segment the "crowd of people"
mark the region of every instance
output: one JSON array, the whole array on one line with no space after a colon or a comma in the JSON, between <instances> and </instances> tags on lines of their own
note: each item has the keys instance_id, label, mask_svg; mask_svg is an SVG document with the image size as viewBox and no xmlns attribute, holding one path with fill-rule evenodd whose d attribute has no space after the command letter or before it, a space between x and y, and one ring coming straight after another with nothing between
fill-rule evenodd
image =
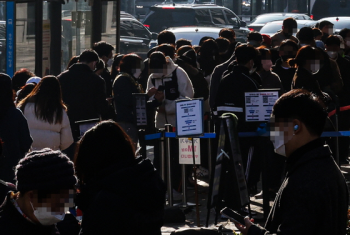
<instances>
[{"instance_id":1,"label":"crowd of people","mask_svg":"<svg viewBox=\"0 0 350 235\"><path fill-rule=\"evenodd\" d=\"M257 190L261 169L261 145L267 145L270 152L269 186L271 197L277 201L264 229L246 220L246 226L236 225L245 234L289 234L303 231L307 234L327 234L314 229L318 221L309 222L309 216L317 217L323 204L327 209L323 220L335 234L345 234L348 193L344 178L331 156L336 150L333 139L320 138L322 131L350 130L350 29L342 29L338 35L333 35L331 22L323 21L315 28L303 27L294 35L298 23L291 17L283 21L282 29L271 37L255 32L248 33L247 43L236 42L234 29L223 28L217 38L203 37L198 45L193 45L188 39L176 39L172 32L164 30L158 36L158 45L149 51L145 60L135 53L113 55L114 47L103 41L95 43L93 47L71 58L66 70L57 76L36 77L29 69L20 69L12 77L0 73L0 140L1 146L0 169L0 200L5 200L0 209L0 233L27 234L161 234L166 193L165 185L158 173L160 152L155 145L155 158L153 163L144 156L138 157L135 153L140 141L139 129L137 125L133 93L145 93L147 98L148 131L152 133L168 124L176 128L175 102L180 99L203 98L204 102L205 120L212 120L214 130L218 132L219 115L228 107L233 107L238 118L238 132L255 132L259 124L244 122L245 92L263 89L277 89L281 97L275 105L273 113L275 128L283 140L276 137L260 142L255 138L239 138L240 147L245 169L250 168L247 182L250 194L259 197ZM174 138L171 142L172 180L173 194L180 195L181 172L178 162L178 141ZM348 164L350 138L344 137L339 139L340 164ZM83 133L80 122L96 119L98 123ZM195 173L199 175L208 174L207 160L202 160L202 165ZM65 212L77 213L76 207L83 215L81 223L71 216L65 216ZM281 134L284 123L292 123L292 130ZM247 164L249 156L253 158L251 164ZM287 156L287 164L280 155ZM326 142L332 150L324 146Z\"/></svg>"}]
</instances>

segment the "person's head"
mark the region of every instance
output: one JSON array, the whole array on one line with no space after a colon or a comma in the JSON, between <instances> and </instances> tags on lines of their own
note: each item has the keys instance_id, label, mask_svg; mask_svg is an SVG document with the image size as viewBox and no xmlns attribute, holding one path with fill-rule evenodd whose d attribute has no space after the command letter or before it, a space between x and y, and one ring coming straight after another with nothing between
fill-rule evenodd
<instances>
[{"instance_id":1,"label":"person's head","mask_svg":"<svg viewBox=\"0 0 350 235\"><path fill-rule=\"evenodd\" d=\"M210 40L208 39L215 40L215 38L209 36L205 36L201 38L199 42L199 46L201 47L205 41Z\"/></svg>"},{"instance_id":2,"label":"person's head","mask_svg":"<svg viewBox=\"0 0 350 235\"><path fill-rule=\"evenodd\" d=\"M163 77L161 76L166 75L166 72L167 64L165 56L162 52L158 51L151 53L149 60L149 74L153 74L158 77Z\"/></svg>"},{"instance_id":3,"label":"person's head","mask_svg":"<svg viewBox=\"0 0 350 235\"><path fill-rule=\"evenodd\" d=\"M181 56L186 52L190 50L193 50L192 46L185 45L183 46L182 46L178 49L176 53L178 55L176 56Z\"/></svg>"},{"instance_id":4,"label":"person's head","mask_svg":"<svg viewBox=\"0 0 350 235\"><path fill-rule=\"evenodd\" d=\"M295 58L295 57L297 53L299 48L297 44L292 40L288 39L283 41L282 42L279 48L279 55L281 59L283 62L287 62L289 60L287 59Z\"/></svg>"},{"instance_id":5,"label":"person's head","mask_svg":"<svg viewBox=\"0 0 350 235\"><path fill-rule=\"evenodd\" d=\"M272 67L273 64L271 58L271 54L270 50L264 47L260 47L256 49L260 52L259 53L256 60L255 61L257 69L257 71L263 72L261 71L270 71Z\"/></svg>"},{"instance_id":6,"label":"person's head","mask_svg":"<svg viewBox=\"0 0 350 235\"><path fill-rule=\"evenodd\" d=\"M156 51L158 51L162 52L165 56L169 56L172 59L176 58L175 57L175 49L173 45L169 44L162 44L157 47Z\"/></svg>"},{"instance_id":7,"label":"person's head","mask_svg":"<svg viewBox=\"0 0 350 235\"><path fill-rule=\"evenodd\" d=\"M211 74L215 67L219 62L219 48L216 42L212 39L207 39L209 40L204 41L198 53L198 62L200 66L201 69L204 70L206 77L209 73Z\"/></svg>"},{"instance_id":8,"label":"person's head","mask_svg":"<svg viewBox=\"0 0 350 235\"><path fill-rule=\"evenodd\" d=\"M219 55L221 55L226 54L229 48L230 42L228 39L221 37L220 37L215 40L216 44L217 43L219 51Z\"/></svg>"},{"instance_id":9,"label":"person's head","mask_svg":"<svg viewBox=\"0 0 350 235\"><path fill-rule=\"evenodd\" d=\"M285 35L289 37L290 36L297 32L297 23L295 19L291 17L289 17L285 19L284 18L283 23L282 30Z\"/></svg>"},{"instance_id":10,"label":"person's head","mask_svg":"<svg viewBox=\"0 0 350 235\"><path fill-rule=\"evenodd\" d=\"M158 47L159 46L156 46L152 48L147 52L147 58L149 58L152 53L155 52Z\"/></svg>"},{"instance_id":11,"label":"person's head","mask_svg":"<svg viewBox=\"0 0 350 235\"><path fill-rule=\"evenodd\" d=\"M318 55L317 51L314 47L308 46L302 46L298 51L295 58L293 59L289 59L288 62L291 67L298 68L303 68L313 73L316 73L321 67L321 62L317 55Z\"/></svg>"},{"instance_id":12,"label":"person's head","mask_svg":"<svg viewBox=\"0 0 350 235\"><path fill-rule=\"evenodd\" d=\"M9 75L2 73L0 73L0 120L5 116L9 108L14 107L14 98L12 88L11 78Z\"/></svg>"},{"instance_id":13,"label":"person's head","mask_svg":"<svg viewBox=\"0 0 350 235\"><path fill-rule=\"evenodd\" d=\"M17 197L17 203L22 211L32 222L46 226L51 225L63 220L66 211L68 211L68 208L73 206L74 188L77 182L74 172L73 162L71 162L67 156L60 151L54 151L48 148L37 151L32 151L19 161L15 169L16 183L19 194Z\"/></svg>"},{"instance_id":14,"label":"person's head","mask_svg":"<svg viewBox=\"0 0 350 235\"><path fill-rule=\"evenodd\" d=\"M74 64L78 63L79 59L79 56L73 56L68 63L66 69L67 70Z\"/></svg>"},{"instance_id":15,"label":"person's head","mask_svg":"<svg viewBox=\"0 0 350 235\"><path fill-rule=\"evenodd\" d=\"M19 92L17 96L16 103L16 105L18 105L20 101L21 101L31 93L37 84L33 83L27 83Z\"/></svg>"},{"instance_id":16,"label":"person's head","mask_svg":"<svg viewBox=\"0 0 350 235\"><path fill-rule=\"evenodd\" d=\"M175 49L177 50L181 47L185 45L192 46L191 41L187 40L188 39L180 38L182 39L178 39L176 42L176 44Z\"/></svg>"},{"instance_id":17,"label":"person's head","mask_svg":"<svg viewBox=\"0 0 350 235\"><path fill-rule=\"evenodd\" d=\"M157 40L158 41L158 45L165 44L170 44L175 45L176 38L174 33L170 31L166 30L161 31L158 35Z\"/></svg>"},{"instance_id":18,"label":"person's head","mask_svg":"<svg viewBox=\"0 0 350 235\"><path fill-rule=\"evenodd\" d=\"M321 21L319 24L319 28L323 33L324 34L330 35L333 34L333 28L334 24L329 21L325 20Z\"/></svg>"},{"instance_id":19,"label":"person's head","mask_svg":"<svg viewBox=\"0 0 350 235\"><path fill-rule=\"evenodd\" d=\"M312 31L313 31L314 39L315 40L321 40L323 35L322 31L321 30L317 28L313 28Z\"/></svg>"},{"instance_id":20,"label":"person's head","mask_svg":"<svg viewBox=\"0 0 350 235\"><path fill-rule=\"evenodd\" d=\"M271 46L272 41L270 36L265 34L262 34L263 40L262 45L266 47L266 48L270 48Z\"/></svg>"},{"instance_id":21,"label":"person's head","mask_svg":"<svg viewBox=\"0 0 350 235\"><path fill-rule=\"evenodd\" d=\"M274 145L276 152L280 154L288 157L297 149L311 141L320 137L323 131L327 117L327 113L325 109L317 96L305 90L299 89L294 89L280 97L276 102L273 108L271 122L271 127L270 138Z\"/></svg>"},{"instance_id":22,"label":"person's head","mask_svg":"<svg viewBox=\"0 0 350 235\"><path fill-rule=\"evenodd\" d=\"M35 114L37 118L45 121L51 124L62 123L63 116L63 112L67 109L65 105L62 100L61 86L57 78L53 75L49 75L41 79L41 80L34 88L30 94L26 96L23 100L19 102L18 107L24 112L26 104L29 102L35 103Z\"/></svg>"},{"instance_id":23,"label":"person's head","mask_svg":"<svg viewBox=\"0 0 350 235\"><path fill-rule=\"evenodd\" d=\"M229 43L234 43L236 38L235 31L233 29L229 28L224 28L222 29L221 29L219 33L219 37L225 38L229 40L231 42Z\"/></svg>"},{"instance_id":24,"label":"person's head","mask_svg":"<svg viewBox=\"0 0 350 235\"><path fill-rule=\"evenodd\" d=\"M94 71L99 60L99 56L98 55L94 50L88 49L89 50L84 50L80 55L78 61L80 63L87 64L90 68L93 72Z\"/></svg>"},{"instance_id":25,"label":"person's head","mask_svg":"<svg viewBox=\"0 0 350 235\"><path fill-rule=\"evenodd\" d=\"M342 29L339 33L340 37L341 35L344 40L345 47L346 49L350 48L350 29L346 28Z\"/></svg>"},{"instance_id":26,"label":"person's head","mask_svg":"<svg viewBox=\"0 0 350 235\"><path fill-rule=\"evenodd\" d=\"M111 71L111 75L116 76L119 72L119 68L121 60L124 55L125 54L116 54L114 57L112 66Z\"/></svg>"},{"instance_id":27,"label":"person's head","mask_svg":"<svg viewBox=\"0 0 350 235\"><path fill-rule=\"evenodd\" d=\"M124 55L120 62L119 71L122 73L127 73L137 79L141 74L144 67L144 63L140 56L136 55L138 54L131 53L131 54Z\"/></svg>"},{"instance_id":28,"label":"person's head","mask_svg":"<svg viewBox=\"0 0 350 235\"><path fill-rule=\"evenodd\" d=\"M308 27L304 27L300 29L297 36L299 40L301 46L302 45L308 45L315 46L314 34L312 28Z\"/></svg>"},{"instance_id":29,"label":"person's head","mask_svg":"<svg viewBox=\"0 0 350 235\"><path fill-rule=\"evenodd\" d=\"M113 66L112 65L113 61L113 53L114 47L110 44L104 41L94 43L92 50L95 50L98 55L104 62L107 67Z\"/></svg>"},{"instance_id":30,"label":"person's head","mask_svg":"<svg viewBox=\"0 0 350 235\"><path fill-rule=\"evenodd\" d=\"M35 76L36 75L29 70L25 68L21 68L20 70L16 71L12 78L12 89L16 92L23 87L28 79Z\"/></svg>"},{"instance_id":31,"label":"person's head","mask_svg":"<svg viewBox=\"0 0 350 235\"><path fill-rule=\"evenodd\" d=\"M258 55L258 51L253 47L249 45L241 45L237 47L235 51L236 60L239 65L247 67L249 69L253 69L254 65L254 62Z\"/></svg>"},{"instance_id":32,"label":"person's head","mask_svg":"<svg viewBox=\"0 0 350 235\"><path fill-rule=\"evenodd\" d=\"M101 59L99 59L98 63L96 65L95 71L94 71L97 75L101 75L105 67L105 64L103 60Z\"/></svg>"},{"instance_id":33,"label":"person's head","mask_svg":"<svg viewBox=\"0 0 350 235\"><path fill-rule=\"evenodd\" d=\"M108 168L117 164L127 166L133 163L135 159L135 150L131 139L125 132L116 122L110 120L101 122L90 129L85 133L80 141L79 141L74 161L75 165L76 175L81 183L88 183L95 179Z\"/></svg>"},{"instance_id":34,"label":"person's head","mask_svg":"<svg viewBox=\"0 0 350 235\"><path fill-rule=\"evenodd\" d=\"M341 43L340 39L337 36L331 35L326 39L325 44L326 50L329 57L333 59L337 59L338 55L339 51L340 53L340 47Z\"/></svg>"},{"instance_id":35,"label":"person's head","mask_svg":"<svg viewBox=\"0 0 350 235\"><path fill-rule=\"evenodd\" d=\"M260 33L256 31L253 31L249 33L247 37L247 43L252 46L254 47L258 47L261 46L262 41L263 43L263 38L261 34Z\"/></svg>"}]
</instances>

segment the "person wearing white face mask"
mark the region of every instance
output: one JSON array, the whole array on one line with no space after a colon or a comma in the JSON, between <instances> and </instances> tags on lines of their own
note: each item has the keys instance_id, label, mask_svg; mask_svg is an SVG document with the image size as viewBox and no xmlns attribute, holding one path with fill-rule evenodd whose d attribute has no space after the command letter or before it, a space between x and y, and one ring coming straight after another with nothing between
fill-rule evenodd
<instances>
[{"instance_id":1,"label":"person wearing white face mask","mask_svg":"<svg viewBox=\"0 0 350 235\"><path fill-rule=\"evenodd\" d=\"M16 184L18 193L11 191L7 194L5 201L0 208L0 234L46 235L58 234L55 224L64 220L66 212L73 206L73 198L74 188L77 180L74 174L73 162L70 161L68 157L59 151L54 151L48 148L31 152L21 159L16 167ZM77 220L76 225L78 226Z\"/></svg>"},{"instance_id":2,"label":"person wearing white face mask","mask_svg":"<svg viewBox=\"0 0 350 235\"><path fill-rule=\"evenodd\" d=\"M99 75L105 80L106 86L106 90L107 98L111 97L112 93L112 84L115 77L112 77L108 68L111 68L112 65L114 60L113 59L113 53L114 47L110 44L104 41L95 42L92 49L96 51L101 60L104 62L105 66L103 70Z\"/></svg>"},{"instance_id":3,"label":"person wearing white face mask","mask_svg":"<svg viewBox=\"0 0 350 235\"><path fill-rule=\"evenodd\" d=\"M320 138L326 123L327 113L324 107L316 96L305 90L297 89L289 92L280 97L274 105L272 113L270 137L275 147L275 151L286 158L286 175L277 195L264 228L254 223L246 216L244 225L236 224L237 228L245 235L254 235L310 234L326 235L330 233L339 235L345 234L347 225L348 197L348 190L345 179L333 158L332 153L328 145L324 145L324 141Z\"/></svg>"}]
</instances>

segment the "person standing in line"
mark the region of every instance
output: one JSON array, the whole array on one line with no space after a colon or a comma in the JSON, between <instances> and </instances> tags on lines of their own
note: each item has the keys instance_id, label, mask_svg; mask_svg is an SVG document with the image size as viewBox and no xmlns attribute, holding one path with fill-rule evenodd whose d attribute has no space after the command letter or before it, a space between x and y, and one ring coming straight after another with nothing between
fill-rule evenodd
<instances>
[{"instance_id":1,"label":"person standing in line","mask_svg":"<svg viewBox=\"0 0 350 235\"><path fill-rule=\"evenodd\" d=\"M31 135L33 139L32 150L39 150L45 148L50 148L54 150L66 150L73 142L73 138L68 117L66 112L68 107L63 103L61 89L59 82L55 76L46 76L41 80L30 94L19 103L17 107L21 109L27 119Z\"/></svg>"},{"instance_id":2,"label":"person standing in line","mask_svg":"<svg viewBox=\"0 0 350 235\"><path fill-rule=\"evenodd\" d=\"M10 76L1 73L0 76L0 140L2 143L2 156L0 159L0 179L7 182L15 183L13 168L24 155L29 151L33 141L30 135L28 126L27 121L22 112L22 111L16 108L14 103L13 96L12 85ZM2 200L5 192L0 192L0 200Z\"/></svg>"}]
</instances>

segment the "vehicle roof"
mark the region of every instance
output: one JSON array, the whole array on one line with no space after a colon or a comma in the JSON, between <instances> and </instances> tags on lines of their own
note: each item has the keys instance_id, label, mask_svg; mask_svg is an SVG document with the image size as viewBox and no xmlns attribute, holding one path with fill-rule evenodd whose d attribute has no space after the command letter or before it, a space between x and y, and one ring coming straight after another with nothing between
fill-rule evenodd
<instances>
[{"instance_id":1,"label":"vehicle roof","mask_svg":"<svg viewBox=\"0 0 350 235\"><path fill-rule=\"evenodd\" d=\"M184 32L182 33L191 32L196 32L196 29L198 30L197 32L201 32L216 33L221 32L219 31L223 28L216 27L212 27L196 26L192 26L188 27L186 26L184 27L171 27L167 29L173 32Z\"/></svg>"},{"instance_id":2,"label":"vehicle roof","mask_svg":"<svg viewBox=\"0 0 350 235\"><path fill-rule=\"evenodd\" d=\"M333 21L337 21L337 17L339 21L340 20L350 20L350 17L344 16L335 16L333 17L329 17L323 18L318 20L318 22L320 22L324 20Z\"/></svg>"},{"instance_id":3,"label":"vehicle roof","mask_svg":"<svg viewBox=\"0 0 350 235\"><path fill-rule=\"evenodd\" d=\"M226 7L221 6L213 4L156 4L151 7L152 8L162 8L166 7L173 8L183 8L187 9L198 8L206 8L210 7L221 8L226 9Z\"/></svg>"},{"instance_id":4,"label":"vehicle roof","mask_svg":"<svg viewBox=\"0 0 350 235\"><path fill-rule=\"evenodd\" d=\"M290 16L295 15L308 15L305 13L287 13L281 12L279 13L267 13L259 15L257 17L269 15L286 15Z\"/></svg>"},{"instance_id":5,"label":"vehicle roof","mask_svg":"<svg viewBox=\"0 0 350 235\"><path fill-rule=\"evenodd\" d=\"M314 22L316 25L317 21L309 20L297 20L295 21L299 24L304 24ZM277 21L273 21L266 23L266 25L269 24L283 24L283 21L281 20Z\"/></svg>"}]
</instances>

